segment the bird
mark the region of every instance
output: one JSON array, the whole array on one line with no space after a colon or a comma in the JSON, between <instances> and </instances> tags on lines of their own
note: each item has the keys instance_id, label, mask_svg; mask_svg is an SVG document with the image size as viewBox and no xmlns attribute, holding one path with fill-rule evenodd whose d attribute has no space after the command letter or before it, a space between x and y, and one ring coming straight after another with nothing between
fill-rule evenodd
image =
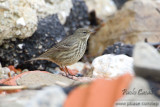
<instances>
[{"instance_id":1,"label":"bird","mask_svg":"<svg viewBox=\"0 0 160 107\"><path fill-rule=\"evenodd\" d=\"M59 68L65 72L66 76L69 75L71 75L68 70L66 66L72 65L73 64L79 61L83 56L86 50L87 44L87 42L91 34L92 33L93 33L90 29L86 28L78 28L73 34L68 36L61 41L57 43L51 48L47 51L38 57L34 58L28 61L41 60L47 60L57 64L58 66L59 64Z\"/></svg>"}]
</instances>

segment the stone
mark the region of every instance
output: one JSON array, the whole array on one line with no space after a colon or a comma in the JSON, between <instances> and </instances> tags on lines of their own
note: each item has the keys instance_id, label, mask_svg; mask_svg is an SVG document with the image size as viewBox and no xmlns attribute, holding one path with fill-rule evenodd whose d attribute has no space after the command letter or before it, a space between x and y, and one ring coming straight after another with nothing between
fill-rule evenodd
<instances>
[{"instance_id":1,"label":"stone","mask_svg":"<svg viewBox=\"0 0 160 107\"><path fill-rule=\"evenodd\" d=\"M10 75L11 77L15 76L15 72L14 71L10 71Z\"/></svg>"},{"instance_id":2,"label":"stone","mask_svg":"<svg viewBox=\"0 0 160 107\"><path fill-rule=\"evenodd\" d=\"M73 5L72 2L72 0L59 0L61 1L57 0L29 0L30 3L33 9L36 10L37 14L37 15L40 19L50 15L57 14L59 19L61 23L61 24L65 24L67 18L70 14L71 9Z\"/></svg>"},{"instance_id":3,"label":"stone","mask_svg":"<svg viewBox=\"0 0 160 107\"><path fill-rule=\"evenodd\" d=\"M115 45L109 46L104 50L103 54L113 54L117 55L124 54L131 57L133 52L134 45L126 44L119 42L117 43L113 44Z\"/></svg>"},{"instance_id":4,"label":"stone","mask_svg":"<svg viewBox=\"0 0 160 107\"><path fill-rule=\"evenodd\" d=\"M66 67L73 70L79 70L77 71L82 72L85 66L86 65L82 62L78 62L69 66Z\"/></svg>"},{"instance_id":5,"label":"stone","mask_svg":"<svg viewBox=\"0 0 160 107\"><path fill-rule=\"evenodd\" d=\"M4 74L8 75L8 74L10 71L11 70L7 67L3 67Z\"/></svg>"},{"instance_id":6,"label":"stone","mask_svg":"<svg viewBox=\"0 0 160 107\"><path fill-rule=\"evenodd\" d=\"M11 72L9 68L5 67L2 67L0 64L0 79L4 79L9 78L8 73L10 73Z\"/></svg>"},{"instance_id":7,"label":"stone","mask_svg":"<svg viewBox=\"0 0 160 107\"><path fill-rule=\"evenodd\" d=\"M132 0L127 2L126 2L122 9L120 10L111 18L98 29L96 33L91 36L89 42L89 54L93 56L101 55L106 47L110 45L112 45L116 42L122 42L126 44L134 44L138 42L139 41L146 41L150 43L160 42L160 31L159 33L160 25L160 21L158 21L160 18L160 14L157 9L158 7L154 1L148 0Z\"/></svg>"},{"instance_id":8,"label":"stone","mask_svg":"<svg viewBox=\"0 0 160 107\"><path fill-rule=\"evenodd\" d=\"M126 73L131 73L129 74L134 75L133 66L133 58L129 57L125 55L115 55L109 54L107 55L103 55L98 57L94 59L92 63L93 69L93 77L100 78L104 78L109 79L117 77L122 75Z\"/></svg>"},{"instance_id":9,"label":"stone","mask_svg":"<svg viewBox=\"0 0 160 107\"><path fill-rule=\"evenodd\" d=\"M124 96L116 102L115 103L115 107L121 107L119 106L120 102L122 105L122 103L124 104L123 107L135 106L134 103L135 104L139 104L137 105L136 106L137 107L158 107L160 103L158 98L153 94L154 88L149 86L148 82L144 79L140 77L135 77L131 83L129 87L129 89L126 89L122 90L122 93Z\"/></svg>"},{"instance_id":10,"label":"stone","mask_svg":"<svg viewBox=\"0 0 160 107\"><path fill-rule=\"evenodd\" d=\"M70 73L71 74L77 77L92 77L92 68L91 64L87 62L85 63L81 62L77 62L77 63L67 66L68 70ZM57 66L54 71L54 74L65 74L64 71L60 70L59 66L58 68Z\"/></svg>"},{"instance_id":11,"label":"stone","mask_svg":"<svg viewBox=\"0 0 160 107\"><path fill-rule=\"evenodd\" d=\"M36 93L38 94L32 98L26 105L26 107L62 107L67 97L62 88L60 87L56 87L50 86L52 87L47 87L42 90Z\"/></svg>"},{"instance_id":12,"label":"stone","mask_svg":"<svg viewBox=\"0 0 160 107\"><path fill-rule=\"evenodd\" d=\"M60 76L62 75L48 73L38 72L34 71L36 72L32 72L22 75L20 79L19 77L16 81L17 85L33 86L50 85L57 85L61 84L60 85L62 84L64 86L68 86L72 84L74 84L75 81L67 78L68 77Z\"/></svg>"},{"instance_id":13,"label":"stone","mask_svg":"<svg viewBox=\"0 0 160 107\"><path fill-rule=\"evenodd\" d=\"M31 98L37 94L37 90L24 90L26 91L17 92L19 93L8 94L7 96L1 95L0 96L0 100L1 98L0 103L0 107L22 107L26 105Z\"/></svg>"},{"instance_id":14,"label":"stone","mask_svg":"<svg viewBox=\"0 0 160 107\"><path fill-rule=\"evenodd\" d=\"M0 79L6 79L10 77L15 77L13 76L17 75L15 72L11 70L7 67L2 67L0 64Z\"/></svg>"},{"instance_id":15,"label":"stone","mask_svg":"<svg viewBox=\"0 0 160 107\"><path fill-rule=\"evenodd\" d=\"M122 9L120 8L124 6L123 5L129 0L113 0L116 5L118 9Z\"/></svg>"},{"instance_id":16,"label":"stone","mask_svg":"<svg viewBox=\"0 0 160 107\"><path fill-rule=\"evenodd\" d=\"M30 0L23 1L11 0L6 0L4 1L0 1L0 34L0 45L2 44L4 39L16 38L23 39L32 36L32 35L35 31L37 28L37 15L35 10L31 7L29 2Z\"/></svg>"},{"instance_id":17,"label":"stone","mask_svg":"<svg viewBox=\"0 0 160 107\"><path fill-rule=\"evenodd\" d=\"M42 107L40 106L45 107L61 107L63 104L66 98L66 95L61 87L57 86L48 86L50 87L46 87L40 90L26 90L16 93L6 95L8 96L0 95L0 107Z\"/></svg>"},{"instance_id":18,"label":"stone","mask_svg":"<svg viewBox=\"0 0 160 107\"><path fill-rule=\"evenodd\" d=\"M156 80L160 80L160 53L153 47L146 43L140 42L141 43L137 43L135 47L133 56L134 60L134 69L136 73L136 75L141 76L146 78L150 78Z\"/></svg>"},{"instance_id":19,"label":"stone","mask_svg":"<svg viewBox=\"0 0 160 107\"><path fill-rule=\"evenodd\" d=\"M92 69L91 64L87 62L86 63L80 62L78 62L72 65L66 67L72 71L73 70L79 71L78 72L76 76L81 77L92 77Z\"/></svg>"},{"instance_id":20,"label":"stone","mask_svg":"<svg viewBox=\"0 0 160 107\"><path fill-rule=\"evenodd\" d=\"M23 17L20 18L16 21L17 27L20 26L25 26L26 25Z\"/></svg>"},{"instance_id":21,"label":"stone","mask_svg":"<svg viewBox=\"0 0 160 107\"><path fill-rule=\"evenodd\" d=\"M117 9L115 3L111 0L85 0L86 4L88 8L89 13L90 12L95 11L96 14L99 19L106 20L108 16L109 16L113 15L116 11Z\"/></svg>"},{"instance_id":22,"label":"stone","mask_svg":"<svg viewBox=\"0 0 160 107\"><path fill-rule=\"evenodd\" d=\"M82 0L72 0L73 7L72 8L69 15L66 20L65 25L64 23L65 30L67 34L67 35L72 34L73 34L73 33L76 29L84 27L88 27L90 25L89 16L88 10L86 5L84 1Z\"/></svg>"}]
</instances>

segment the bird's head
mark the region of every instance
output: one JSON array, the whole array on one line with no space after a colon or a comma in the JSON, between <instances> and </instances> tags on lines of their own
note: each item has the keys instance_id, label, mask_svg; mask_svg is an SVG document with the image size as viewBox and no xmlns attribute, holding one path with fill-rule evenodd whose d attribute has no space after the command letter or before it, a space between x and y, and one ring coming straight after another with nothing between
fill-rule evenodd
<instances>
[{"instance_id":1,"label":"bird's head","mask_svg":"<svg viewBox=\"0 0 160 107\"><path fill-rule=\"evenodd\" d=\"M80 28L76 30L74 34L75 35L79 37L80 39L84 39L88 40L89 37L92 32L90 29L84 28Z\"/></svg>"}]
</instances>

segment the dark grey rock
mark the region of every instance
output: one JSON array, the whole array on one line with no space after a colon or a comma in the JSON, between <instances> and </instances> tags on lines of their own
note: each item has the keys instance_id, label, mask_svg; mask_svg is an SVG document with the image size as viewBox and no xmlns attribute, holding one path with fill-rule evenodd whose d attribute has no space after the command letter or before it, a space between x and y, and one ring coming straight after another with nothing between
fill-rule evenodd
<instances>
[{"instance_id":1,"label":"dark grey rock","mask_svg":"<svg viewBox=\"0 0 160 107\"><path fill-rule=\"evenodd\" d=\"M73 9L72 7L69 17L68 16L66 22L64 26L65 26L65 31L67 32L67 36L69 34L71 34L78 28L84 27L88 27L90 24L89 18L89 14L87 10L88 10L88 9L84 1L82 0L72 0L73 5Z\"/></svg>"},{"instance_id":2,"label":"dark grey rock","mask_svg":"<svg viewBox=\"0 0 160 107\"><path fill-rule=\"evenodd\" d=\"M121 42L118 42L114 44L110 46L109 46L104 50L103 54L113 54L117 55L124 54L128 56L132 57L134 46L134 45L129 44L125 44ZM149 44L156 48L158 51L159 49L159 47L160 43L147 43Z\"/></svg>"},{"instance_id":3,"label":"dark grey rock","mask_svg":"<svg viewBox=\"0 0 160 107\"><path fill-rule=\"evenodd\" d=\"M156 80L157 82L157 80L160 81L160 55L158 51L153 47L150 45L146 43L142 43L144 42L140 43L137 43L135 47L133 56L134 58L134 69L136 73L136 75L144 77L148 79Z\"/></svg>"},{"instance_id":4,"label":"dark grey rock","mask_svg":"<svg viewBox=\"0 0 160 107\"><path fill-rule=\"evenodd\" d=\"M160 99L160 82L152 80L148 80L150 79L146 80L148 81L149 85L152 90L153 94Z\"/></svg>"},{"instance_id":5,"label":"dark grey rock","mask_svg":"<svg viewBox=\"0 0 160 107\"><path fill-rule=\"evenodd\" d=\"M118 9L120 9L125 3L126 2L129 0L113 0L115 3Z\"/></svg>"},{"instance_id":6,"label":"dark grey rock","mask_svg":"<svg viewBox=\"0 0 160 107\"><path fill-rule=\"evenodd\" d=\"M120 43L116 43L111 46L107 47L103 53L104 54L116 54L114 55L124 54L131 57L132 56L132 52L134 47L133 45L126 44L119 42Z\"/></svg>"}]
</instances>

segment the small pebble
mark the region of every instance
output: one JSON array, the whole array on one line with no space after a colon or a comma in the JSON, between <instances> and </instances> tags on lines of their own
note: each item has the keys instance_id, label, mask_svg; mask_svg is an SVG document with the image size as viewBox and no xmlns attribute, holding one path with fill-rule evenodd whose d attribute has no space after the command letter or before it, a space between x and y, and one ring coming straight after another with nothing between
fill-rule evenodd
<instances>
[{"instance_id":1,"label":"small pebble","mask_svg":"<svg viewBox=\"0 0 160 107\"><path fill-rule=\"evenodd\" d=\"M9 48L9 45L8 44L4 44L4 48L7 49Z\"/></svg>"},{"instance_id":2,"label":"small pebble","mask_svg":"<svg viewBox=\"0 0 160 107\"><path fill-rule=\"evenodd\" d=\"M83 74L78 73L76 76L77 77L83 77Z\"/></svg>"},{"instance_id":3,"label":"small pebble","mask_svg":"<svg viewBox=\"0 0 160 107\"><path fill-rule=\"evenodd\" d=\"M11 70L7 67L3 67L2 70L3 68L4 74L8 74L10 71Z\"/></svg>"},{"instance_id":4,"label":"small pebble","mask_svg":"<svg viewBox=\"0 0 160 107\"><path fill-rule=\"evenodd\" d=\"M28 72L30 70L26 69L24 69L23 68L22 73L24 72Z\"/></svg>"},{"instance_id":5,"label":"small pebble","mask_svg":"<svg viewBox=\"0 0 160 107\"><path fill-rule=\"evenodd\" d=\"M10 73L12 77L15 76L15 72L14 71L10 71Z\"/></svg>"},{"instance_id":6,"label":"small pebble","mask_svg":"<svg viewBox=\"0 0 160 107\"><path fill-rule=\"evenodd\" d=\"M2 75L2 78L5 79L9 78L9 76L7 75Z\"/></svg>"},{"instance_id":7,"label":"small pebble","mask_svg":"<svg viewBox=\"0 0 160 107\"><path fill-rule=\"evenodd\" d=\"M47 71L52 73L55 74L59 74L60 73L59 70L55 70L52 68L47 67L46 69Z\"/></svg>"},{"instance_id":8,"label":"small pebble","mask_svg":"<svg viewBox=\"0 0 160 107\"><path fill-rule=\"evenodd\" d=\"M24 44L18 44L19 49L23 49Z\"/></svg>"}]
</instances>

